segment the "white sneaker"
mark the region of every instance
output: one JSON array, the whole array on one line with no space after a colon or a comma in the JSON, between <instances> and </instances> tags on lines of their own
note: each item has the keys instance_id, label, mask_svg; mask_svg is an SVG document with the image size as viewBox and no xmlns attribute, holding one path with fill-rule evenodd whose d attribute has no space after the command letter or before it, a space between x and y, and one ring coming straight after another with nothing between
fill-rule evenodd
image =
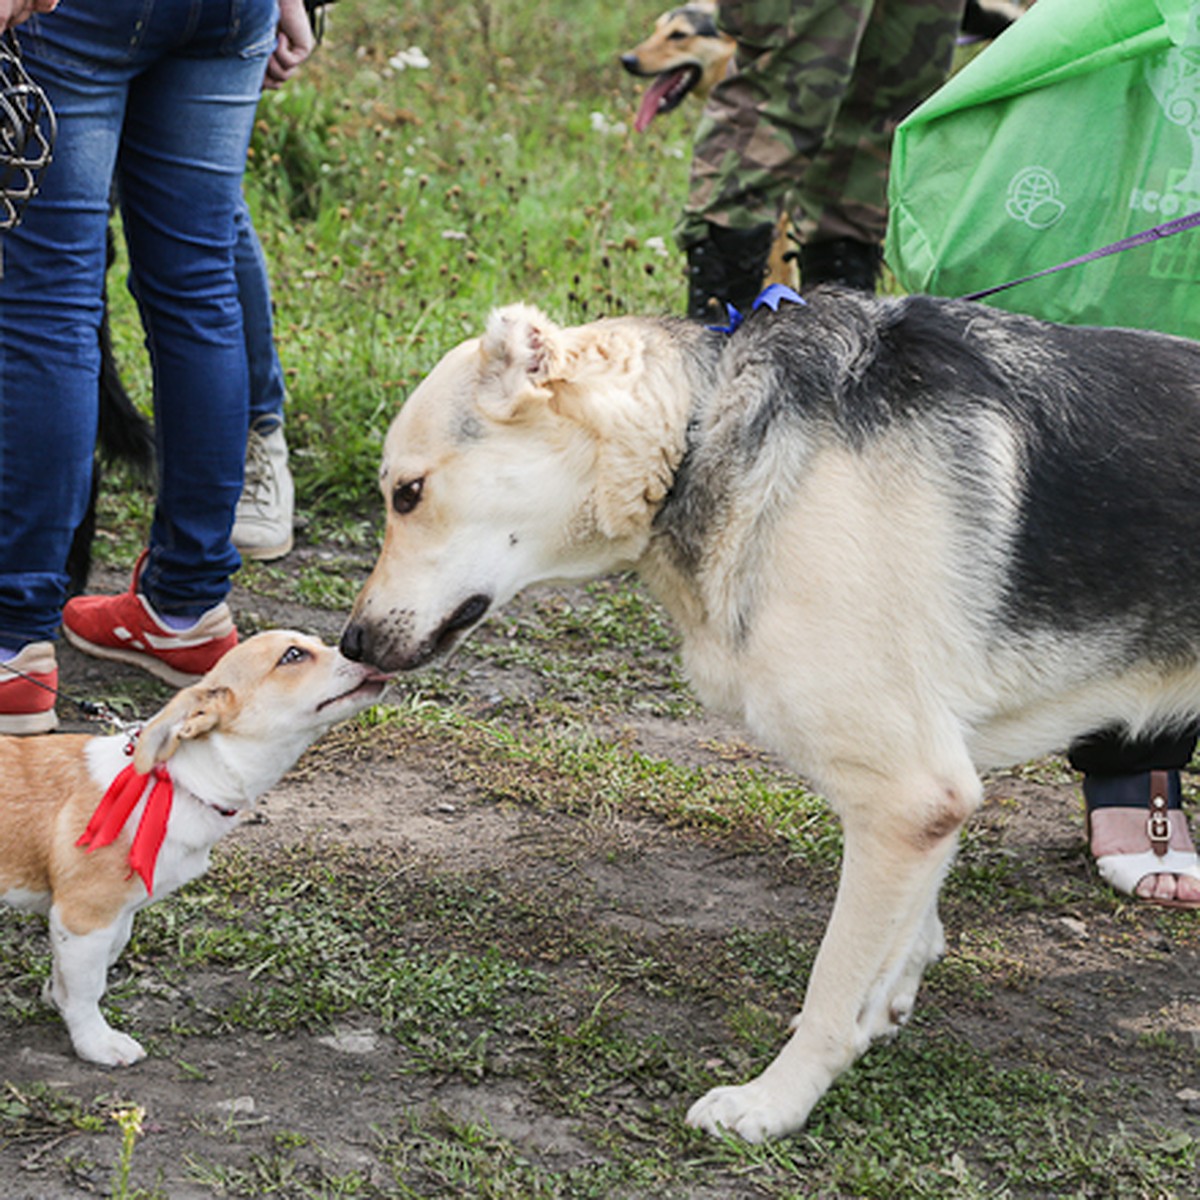
<instances>
[{"instance_id":1,"label":"white sneaker","mask_svg":"<svg viewBox=\"0 0 1200 1200\"><path fill-rule=\"evenodd\" d=\"M243 491L238 503L231 541L243 556L260 561L270 561L286 555L293 547L294 485L288 463L288 450L282 426L277 424L265 434L252 427L248 434L246 465Z\"/></svg>"}]
</instances>

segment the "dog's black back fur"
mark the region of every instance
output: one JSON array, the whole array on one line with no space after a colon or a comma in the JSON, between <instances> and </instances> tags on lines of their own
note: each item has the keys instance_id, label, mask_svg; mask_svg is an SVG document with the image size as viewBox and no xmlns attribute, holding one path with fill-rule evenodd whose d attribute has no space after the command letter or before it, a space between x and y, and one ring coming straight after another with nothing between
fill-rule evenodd
<instances>
[{"instance_id":1,"label":"dog's black back fur","mask_svg":"<svg viewBox=\"0 0 1200 1200\"><path fill-rule=\"evenodd\" d=\"M724 344L713 403L724 414L718 421L700 417L707 430L685 460L658 528L693 531L678 546L682 565L707 536L701 527L719 521L730 474L742 474L776 437L812 448L834 441L856 449L905 425L933 441L956 484L953 499L964 521L1000 524L1017 505L1001 607L1003 624L1014 629L1099 630L1119 614L1125 642L1115 654L1165 663L1194 661L1200 650L1200 343L1143 331L1058 326L972 303L921 297L879 301L840 290L818 289L807 304L754 313ZM994 488L998 422L1020 467L1010 495L997 495Z\"/></svg>"}]
</instances>

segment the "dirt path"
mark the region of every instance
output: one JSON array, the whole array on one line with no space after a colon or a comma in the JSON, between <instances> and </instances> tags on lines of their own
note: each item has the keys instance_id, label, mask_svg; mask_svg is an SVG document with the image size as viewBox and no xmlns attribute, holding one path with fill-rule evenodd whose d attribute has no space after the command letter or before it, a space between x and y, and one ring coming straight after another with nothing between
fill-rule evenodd
<instances>
[{"instance_id":1,"label":"dirt path","mask_svg":"<svg viewBox=\"0 0 1200 1200\"><path fill-rule=\"evenodd\" d=\"M487 1027L486 1063L431 1064L420 1039L393 1036L376 1013L353 1010L280 1030L231 1026L229 1004L273 969L211 959L191 968L160 954L122 964L119 1021L151 1039L151 1058L127 1072L103 1072L73 1059L60 1024L35 1006L36 981L0 979L10 998L0 1014L0 1199L55 1200L109 1191L120 1146L108 1109L137 1103L147 1112L132 1179L142 1194L190 1200L215 1196L614 1195L734 1197L801 1195L790 1170L727 1154L704 1167L704 1152L678 1128L695 1068L730 1077L745 1067L747 1050L729 1049L729 984L717 973L737 947L753 947L735 996L774 1041L804 982L783 969L813 952L832 899L833 870L806 864L768 836L726 835L646 811L511 802L488 783L488 764L473 776L425 741L380 734L319 746L266 800L262 820L239 831L228 877L261 905L250 877L319 866L354 876L333 885L391 897L400 941L435 954L496 954L542 973L528 1024L516 1018ZM923 990L917 1022L895 1046L969 1045L999 1079L1030 1068L1070 1081L1098 1110L1104 1136L1154 1123L1162 1137L1200 1135L1200 942L1194 926L1113 901L1090 878L1074 784L1049 769L992 779L978 835L985 846L950 883L944 908L952 953ZM630 752L689 767L717 764L742 735L701 714L678 718L633 710L592 716ZM579 1100L586 1067L544 1047L551 1007L572 1024L572 1045L610 1013L612 1044L642 1056L600 1095ZM455 685L471 712L538 706L537 674L467 653L455 665ZM289 624L336 639L340 613L239 591L236 608L258 624ZM63 685L88 695L131 673L63 652ZM1058 1194L1005 1182L1004 1170L967 1151L969 1169L1010 1195ZM1156 1190L1083 1189L1069 1194L1188 1195L1178 1169ZM819 1195L940 1193L842 1190L826 1181ZM428 897L453 891L456 906L449 918ZM848 1078L843 1107L874 1077ZM979 909L979 879L1003 876ZM271 905L245 915L251 925L275 921ZM42 933L30 927L21 944L30 955Z\"/></svg>"}]
</instances>

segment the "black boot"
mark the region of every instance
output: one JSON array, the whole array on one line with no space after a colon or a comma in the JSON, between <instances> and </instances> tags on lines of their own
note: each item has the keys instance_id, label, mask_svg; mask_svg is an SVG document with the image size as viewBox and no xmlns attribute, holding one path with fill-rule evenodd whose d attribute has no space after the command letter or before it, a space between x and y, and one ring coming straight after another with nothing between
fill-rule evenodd
<instances>
[{"instance_id":1,"label":"black boot","mask_svg":"<svg viewBox=\"0 0 1200 1200\"><path fill-rule=\"evenodd\" d=\"M961 33L969 38L977 38L992 39L998 36L1012 24L1014 19L1010 12L985 7L977 0L967 0L961 22Z\"/></svg>"},{"instance_id":2,"label":"black boot","mask_svg":"<svg viewBox=\"0 0 1200 1200\"><path fill-rule=\"evenodd\" d=\"M874 294L882 269L882 249L878 244L867 243L848 238L840 238L803 245L800 249L799 258L801 288L810 288L822 283L835 283Z\"/></svg>"},{"instance_id":3,"label":"black boot","mask_svg":"<svg viewBox=\"0 0 1200 1200\"><path fill-rule=\"evenodd\" d=\"M710 224L708 238L687 247L688 273L687 315L694 319L724 321L725 315L724 305L728 302L744 314L760 292L774 231L773 224L766 223L744 230L730 229Z\"/></svg>"}]
</instances>

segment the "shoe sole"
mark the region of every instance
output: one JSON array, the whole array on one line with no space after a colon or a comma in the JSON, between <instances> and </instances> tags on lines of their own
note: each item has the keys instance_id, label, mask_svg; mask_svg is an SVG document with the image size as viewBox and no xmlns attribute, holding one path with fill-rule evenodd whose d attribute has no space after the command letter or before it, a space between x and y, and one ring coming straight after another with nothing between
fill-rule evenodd
<instances>
[{"instance_id":1,"label":"shoe sole","mask_svg":"<svg viewBox=\"0 0 1200 1200\"><path fill-rule=\"evenodd\" d=\"M289 537L285 542L272 546L251 546L241 545L234 541L234 546L244 558L262 562L273 561L287 555L294 547L294 537Z\"/></svg>"},{"instance_id":2,"label":"shoe sole","mask_svg":"<svg viewBox=\"0 0 1200 1200\"><path fill-rule=\"evenodd\" d=\"M94 644L80 636L64 624L63 632L67 641L81 651L94 657L136 666L177 688L187 687L203 678L203 673L195 674L187 673L172 667L158 658L137 651Z\"/></svg>"},{"instance_id":3,"label":"shoe sole","mask_svg":"<svg viewBox=\"0 0 1200 1200\"><path fill-rule=\"evenodd\" d=\"M44 712L25 714L8 714L0 715L0 735L21 736L38 734L50 732L58 726L58 719L55 711L51 709Z\"/></svg>"}]
</instances>

